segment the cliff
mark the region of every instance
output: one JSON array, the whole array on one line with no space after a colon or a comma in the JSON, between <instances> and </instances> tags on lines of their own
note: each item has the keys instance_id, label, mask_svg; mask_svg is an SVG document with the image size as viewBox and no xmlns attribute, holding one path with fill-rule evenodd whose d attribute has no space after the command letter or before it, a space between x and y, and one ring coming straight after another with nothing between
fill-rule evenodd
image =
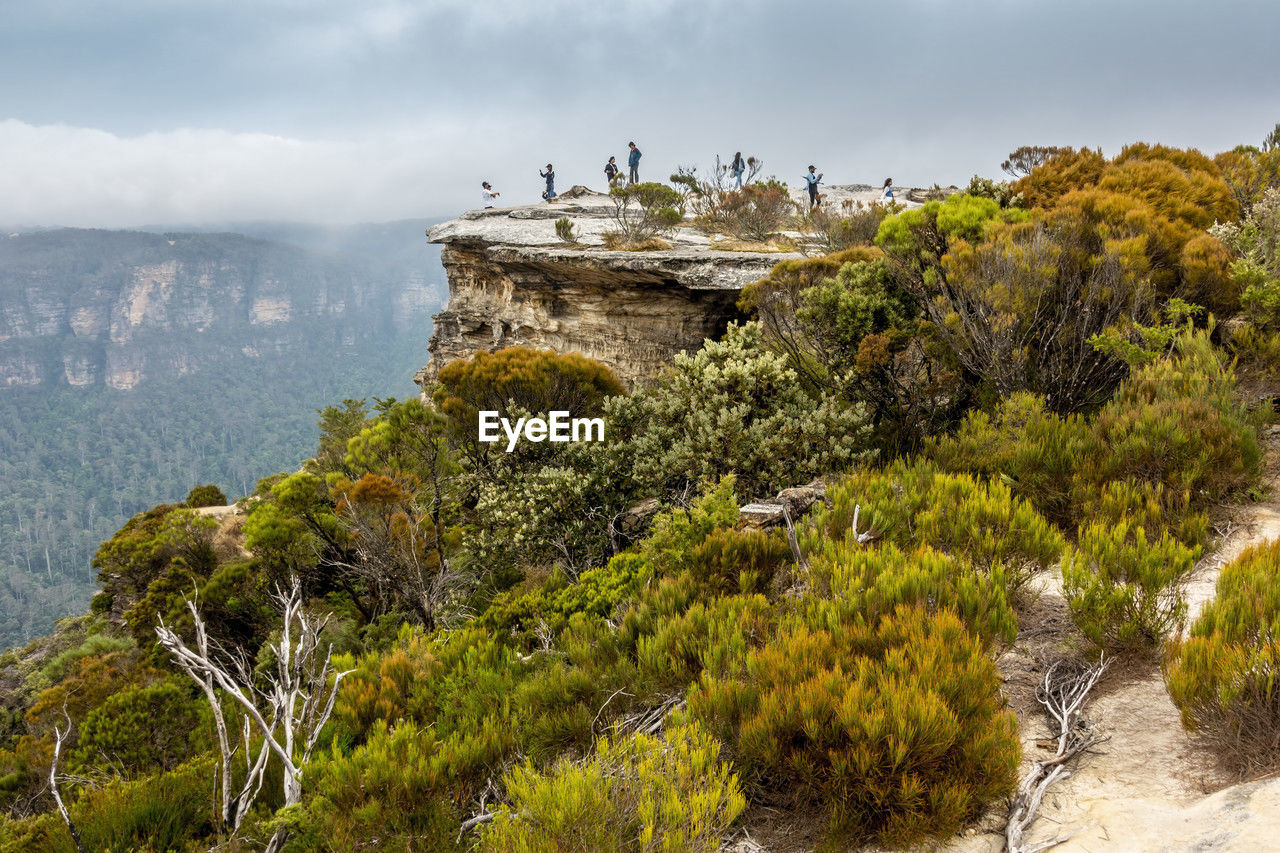
<instances>
[{"instance_id":1,"label":"cliff","mask_svg":"<svg viewBox=\"0 0 1280 853\"><path fill-rule=\"evenodd\" d=\"M436 300L424 282L396 282L395 292L348 263L294 247L232 234L160 234L66 229L0 238L0 389L63 385L130 389L146 379L187 375L203 363L229 356L255 358L296 348L323 327L337 347L350 346L355 339L385 333L386 324L402 323ZM404 310L388 310L388 303Z\"/></svg>"},{"instance_id":2,"label":"cliff","mask_svg":"<svg viewBox=\"0 0 1280 853\"><path fill-rule=\"evenodd\" d=\"M471 211L426 231L430 242L443 244L442 261L449 279L449 303L434 319L429 362L414 378L422 386L434 380L442 366L455 358L515 345L583 354L609 365L628 385L650 379L680 350L697 350L706 338L720 336L728 322L740 316L735 304L743 287L767 274L777 262L802 255L790 252L729 250L732 242L682 226L668 239L672 248L655 251L615 251L604 248L603 233L613 229L614 206L609 196L576 186L550 204ZM870 186L829 187L825 204L837 210L846 202L873 201L880 193ZM562 216L571 219L579 242L569 245L556 236L554 221ZM901 198L920 193L903 189Z\"/></svg>"}]
</instances>

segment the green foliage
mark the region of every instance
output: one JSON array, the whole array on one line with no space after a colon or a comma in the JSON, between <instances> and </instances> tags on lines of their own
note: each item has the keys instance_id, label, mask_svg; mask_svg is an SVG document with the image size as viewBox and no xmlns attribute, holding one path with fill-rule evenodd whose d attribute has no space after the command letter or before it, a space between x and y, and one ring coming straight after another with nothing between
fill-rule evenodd
<instances>
[{"instance_id":1,"label":"green foliage","mask_svg":"<svg viewBox=\"0 0 1280 853\"><path fill-rule=\"evenodd\" d=\"M579 763L563 760L544 773L528 764L511 769L503 780L512 804L495 809L495 818L481 828L480 849L497 853L538 853L551 850L599 850L644 852L681 851L712 853L720 848L724 835L747 805L729 765L720 761L721 744L693 723L668 730L662 738L641 734L602 739L587 762Z\"/></svg>"},{"instance_id":2,"label":"green foliage","mask_svg":"<svg viewBox=\"0 0 1280 853\"><path fill-rule=\"evenodd\" d=\"M763 646L750 650L725 674L706 674L689 695L689 712L733 746L736 764L750 782L797 803L811 803L827 814L831 843L846 846L872 841L904 845L953 834L991 801L1012 791L1020 753L1016 722L999 697L999 678L980 641L968 634L955 614L905 608L873 625L847 619L820 626L792 618Z\"/></svg>"},{"instance_id":3,"label":"green foliage","mask_svg":"<svg viewBox=\"0 0 1280 853\"><path fill-rule=\"evenodd\" d=\"M929 462L899 460L884 468L860 471L827 488L830 507L820 507L814 513L812 527L802 534L802 547L833 560L846 559L860 547L850 542L855 508L859 508L857 530L911 552L925 546L961 557L961 572L976 570L999 578L1001 594L1015 592L1033 572L1055 564L1065 545L1061 534L1024 498L1015 497L1009 487L999 481L981 481L970 475L940 473Z\"/></svg>"},{"instance_id":4,"label":"green foliage","mask_svg":"<svg viewBox=\"0 0 1280 853\"><path fill-rule=\"evenodd\" d=\"M213 484L197 485L190 490L184 504L189 508L197 508L211 506L224 506L228 503L226 496L218 486Z\"/></svg>"},{"instance_id":5,"label":"green foliage","mask_svg":"<svg viewBox=\"0 0 1280 853\"><path fill-rule=\"evenodd\" d=\"M1099 450L1082 465L1081 477L1088 483L1098 484L1131 478L1163 486L1170 497L1188 492L1197 507L1247 488L1259 474L1262 457L1256 426L1243 406L1235 401L1235 375L1209 340L1209 334L1200 332L1179 339L1175 357L1154 362L1135 371L1097 416L1092 426Z\"/></svg>"},{"instance_id":6,"label":"green foliage","mask_svg":"<svg viewBox=\"0 0 1280 853\"><path fill-rule=\"evenodd\" d=\"M974 175L964 191L966 195L986 198L996 202L1002 208L1018 208L1025 207L1025 200L1020 193L1014 191L1012 185L1009 181L999 181Z\"/></svg>"},{"instance_id":7,"label":"green foliage","mask_svg":"<svg viewBox=\"0 0 1280 853\"><path fill-rule=\"evenodd\" d=\"M617 227L616 236L625 244L639 244L673 231L683 218L681 193L656 181L611 188L610 196L615 206L613 219Z\"/></svg>"},{"instance_id":8,"label":"green foliage","mask_svg":"<svg viewBox=\"0 0 1280 853\"><path fill-rule=\"evenodd\" d=\"M1150 541L1145 527L1124 517L1116 521L1095 522L1080 528L1077 548L1063 564L1064 591L1074 619L1090 642L1109 652L1155 651L1185 614L1185 602L1176 581L1190 570L1198 554L1165 531Z\"/></svg>"},{"instance_id":9,"label":"green foliage","mask_svg":"<svg viewBox=\"0 0 1280 853\"><path fill-rule=\"evenodd\" d=\"M1017 622L1008 599L1006 571L1000 564L987 571L979 571L963 557L946 555L925 545L907 553L892 544L862 546L850 539L827 547L815 556L809 578L813 595L802 602L808 624L822 627L850 622L876 625L904 605L932 612L946 609L959 615L968 630L986 643L998 638L1010 644L1017 634Z\"/></svg>"},{"instance_id":10,"label":"green foliage","mask_svg":"<svg viewBox=\"0 0 1280 853\"><path fill-rule=\"evenodd\" d=\"M1079 457L1093 452L1093 439L1086 420L1077 414L1061 418L1047 411L1042 397L1022 391L1001 401L992 415L977 408L968 413L954 436L929 441L924 454L944 470L997 478L1009 485L1013 493L1027 500L1044 515L1060 526L1067 526L1075 516L1073 492Z\"/></svg>"},{"instance_id":11,"label":"green foliage","mask_svg":"<svg viewBox=\"0 0 1280 853\"><path fill-rule=\"evenodd\" d=\"M419 851L454 850L461 816L455 797L452 763L467 758L455 743L444 744L436 733L407 721L388 729L374 728L368 741L350 754L314 760L308 768L309 786L315 793L307 805L307 836L297 840L300 847L335 851L391 848Z\"/></svg>"},{"instance_id":12,"label":"green foliage","mask_svg":"<svg viewBox=\"0 0 1280 853\"><path fill-rule=\"evenodd\" d=\"M1270 770L1280 762L1280 694L1275 676L1280 662L1280 539L1249 549L1222 570L1216 586L1216 594L1191 627L1187 637L1170 645L1165 672L1170 695L1181 711L1184 724L1211 741L1226 764L1243 773L1253 774Z\"/></svg>"},{"instance_id":13,"label":"green foliage","mask_svg":"<svg viewBox=\"0 0 1280 853\"><path fill-rule=\"evenodd\" d=\"M807 395L785 359L764 349L760 325L752 323L730 326L722 342L707 342L696 355L678 354L669 372L651 387L611 402L610 415L625 428L637 480L675 492L704 478L715 480L729 473L737 474L739 490L748 495L770 494L783 487L811 480L815 475L846 468L862 448L865 427L861 410L837 400L814 401Z\"/></svg>"},{"instance_id":14,"label":"green foliage","mask_svg":"<svg viewBox=\"0 0 1280 853\"><path fill-rule=\"evenodd\" d=\"M193 700L186 685L169 679L154 684L127 688L110 696L87 715L80 726L78 747L70 757L68 767L76 771L92 768L112 770L130 777L172 770L210 743L210 735L199 703Z\"/></svg>"},{"instance_id":15,"label":"green foliage","mask_svg":"<svg viewBox=\"0 0 1280 853\"><path fill-rule=\"evenodd\" d=\"M554 225L556 234L564 243L575 244L578 242L574 230L573 222L566 215L554 221Z\"/></svg>"},{"instance_id":16,"label":"green foliage","mask_svg":"<svg viewBox=\"0 0 1280 853\"><path fill-rule=\"evenodd\" d=\"M475 444L478 434L478 411L493 410L505 417L517 408L529 413L541 414L556 410L570 411L574 417L590 417L600 414L604 398L625 394L625 390L613 373L601 363L577 354L559 354L549 351L537 351L522 347L509 347L494 353L478 352L469 359L458 359L444 366L439 373L440 388L433 394L436 408L450 419L457 434L471 444Z\"/></svg>"}]
</instances>

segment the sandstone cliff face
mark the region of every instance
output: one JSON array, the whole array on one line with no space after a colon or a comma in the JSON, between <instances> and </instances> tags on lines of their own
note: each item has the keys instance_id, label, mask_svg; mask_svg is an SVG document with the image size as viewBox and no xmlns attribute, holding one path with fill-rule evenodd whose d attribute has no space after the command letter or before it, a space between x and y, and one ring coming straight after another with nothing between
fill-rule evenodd
<instances>
[{"instance_id":1,"label":"sandstone cliff face","mask_svg":"<svg viewBox=\"0 0 1280 853\"><path fill-rule=\"evenodd\" d=\"M355 339L379 335L402 320L420 323L423 305L435 296L423 279L406 283L381 281L353 265L293 247L231 234L181 234L64 230L0 238L0 389L64 385L130 389L149 378L181 376L231 355L252 358L289 351L321 334L333 337L333 347L351 346Z\"/></svg>"},{"instance_id":2,"label":"sandstone cliff face","mask_svg":"<svg viewBox=\"0 0 1280 853\"><path fill-rule=\"evenodd\" d=\"M443 244L442 261L448 275L450 295L446 309L435 317L429 362L415 378L421 384L434 380L441 366L456 358L517 345L585 355L609 365L627 384L652 379L679 350L697 350L706 338L718 336L730 320L739 316L735 304L741 289L792 253L718 251L707 237L681 228L668 250L639 252L605 250L601 235L611 228L612 203L606 196L575 188L563 201L531 207L474 211L428 230L430 241ZM555 235L554 219L569 216L579 237L579 245L566 244Z\"/></svg>"},{"instance_id":3,"label":"sandstone cliff face","mask_svg":"<svg viewBox=\"0 0 1280 853\"><path fill-rule=\"evenodd\" d=\"M434 332L428 347L431 359L414 379L425 388L448 361L514 345L586 355L609 365L628 385L651 380L677 352L698 350L705 339L720 336L728 322L741 316L735 306L741 290L781 261L800 257L799 253L725 250L724 238L711 238L684 226L669 238L672 248L659 251L611 251L604 248L602 234L616 227L611 218L615 208L609 196L576 186L551 204L473 211L427 230L430 242L443 244L442 261L449 278L448 307L434 318ZM864 185L824 188L823 205L833 212L879 199L880 189ZM573 224L578 243L567 244L556 236L554 220L566 216ZM917 207L927 191L899 187L899 204ZM807 206L806 192L793 189L793 201Z\"/></svg>"}]
</instances>

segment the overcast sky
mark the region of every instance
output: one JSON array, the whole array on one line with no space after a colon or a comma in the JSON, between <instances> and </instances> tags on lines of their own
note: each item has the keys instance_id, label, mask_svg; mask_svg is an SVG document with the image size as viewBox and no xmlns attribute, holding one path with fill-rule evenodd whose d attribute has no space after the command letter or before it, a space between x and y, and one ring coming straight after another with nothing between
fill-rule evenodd
<instances>
[{"instance_id":1,"label":"overcast sky","mask_svg":"<svg viewBox=\"0 0 1280 853\"><path fill-rule=\"evenodd\" d=\"M624 162L628 139L643 149L642 178L665 179L677 165L702 165L738 150L764 158L766 170L796 185L811 162L833 183L964 184L973 173L995 176L1006 153L1023 143L1101 147L1109 153L1139 138L1214 152L1259 141L1280 119L1280 6L1276 0L879 0L872 2L509 0L0 0L0 224L106 226L272 219L344 222L450 215L478 204L480 180L489 179L511 204L538 200L538 167L554 162L560 190L575 183L602 186L602 165L611 153Z\"/></svg>"}]
</instances>

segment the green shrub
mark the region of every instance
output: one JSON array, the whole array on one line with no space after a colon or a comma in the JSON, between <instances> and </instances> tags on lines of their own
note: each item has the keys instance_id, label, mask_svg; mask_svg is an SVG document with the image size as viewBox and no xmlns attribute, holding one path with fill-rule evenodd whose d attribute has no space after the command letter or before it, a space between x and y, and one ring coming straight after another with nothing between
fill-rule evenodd
<instances>
[{"instance_id":1,"label":"green shrub","mask_svg":"<svg viewBox=\"0 0 1280 853\"><path fill-rule=\"evenodd\" d=\"M609 403L613 420L626 424L635 477L640 482L677 492L703 479L717 480L729 473L736 473L741 494L762 496L848 466L863 447L866 428L862 409L836 399L812 400L784 358L765 348L759 323L749 323L744 326L730 325L722 341L708 341L695 355L677 354L669 371L655 385Z\"/></svg>"},{"instance_id":2,"label":"green shrub","mask_svg":"<svg viewBox=\"0 0 1280 853\"><path fill-rule=\"evenodd\" d=\"M1015 592L1035 571L1055 564L1065 544L1060 533L1024 499L1014 497L1009 487L998 481L982 482L969 475L939 473L929 462L899 460L886 468L861 471L828 488L829 507L821 507L815 512L813 528L801 538L803 547L818 553L840 545L851 532L855 507L859 507L859 530L910 551L924 545L959 556L987 574L999 570L1010 593Z\"/></svg>"},{"instance_id":3,"label":"green shrub","mask_svg":"<svg viewBox=\"0 0 1280 853\"><path fill-rule=\"evenodd\" d=\"M733 746L735 761L747 780L783 798L820 808L827 816L832 844L848 848L871 840L902 845L952 835L994 799L1011 793L1021 752L1016 723L999 696L999 676L978 639L970 635L955 614L904 608L873 626L851 619L817 627L792 619L767 644L747 651L734 668L720 675L707 674L689 694L689 712Z\"/></svg>"},{"instance_id":4,"label":"green shrub","mask_svg":"<svg viewBox=\"0 0 1280 853\"><path fill-rule=\"evenodd\" d=\"M573 222L566 216L556 219L554 225L556 234L564 243L574 244L578 242L574 230Z\"/></svg>"},{"instance_id":5,"label":"green shrub","mask_svg":"<svg viewBox=\"0 0 1280 853\"><path fill-rule=\"evenodd\" d=\"M1192 625L1187 637L1170 645L1166 673L1170 695L1181 711L1184 725L1208 739L1218 750L1225 764L1240 772L1250 774L1274 769L1280 762L1280 688L1275 679L1280 667L1280 539L1253 547L1223 569L1216 586L1216 595Z\"/></svg>"},{"instance_id":6,"label":"green shrub","mask_svg":"<svg viewBox=\"0 0 1280 853\"><path fill-rule=\"evenodd\" d=\"M968 560L939 553L926 546L906 553L891 544L866 546L848 539L823 551L821 557L815 559L809 577L811 595L802 602L808 623L825 626L836 622L859 621L874 625L903 605L916 606L931 612L948 608L958 614L971 632L988 642L996 637L1012 643L1018 626L1008 599L1006 570L998 564L986 572L978 572Z\"/></svg>"},{"instance_id":7,"label":"green shrub","mask_svg":"<svg viewBox=\"0 0 1280 853\"><path fill-rule=\"evenodd\" d=\"M309 790L314 792L306 807L307 820L322 849L338 851L388 849L435 851L454 849L462 815L462 800L454 776L455 764L476 762L475 752L485 749L476 734L466 739L455 738L443 743L436 732L407 721L390 729L375 729L366 743L349 754L316 759L307 768Z\"/></svg>"},{"instance_id":8,"label":"green shrub","mask_svg":"<svg viewBox=\"0 0 1280 853\"><path fill-rule=\"evenodd\" d=\"M1025 499L1056 524L1069 527L1075 516L1072 494L1080 457L1093 453L1093 437L1084 418L1074 415L1061 418L1046 410L1043 397L1020 391L1001 401L993 415L976 409L967 414L954 436L929 441L923 453L945 471L997 478L1008 485L1014 494Z\"/></svg>"},{"instance_id":9,"label":"green shrub","mask_svg":"<svg viewBox=\"0 0 1280 853\"><path fill-rule=\"evenodd\" d=\"M1260 472L1262 453L1255 424L1243 406L1235 401L1235 377L1204 331L1180 338L1175 356L1139 368L1122 385L1114 398L1098 414L1091 425L1099 451L1084 460L1080 474L1085 489L1097 489L1109 481L1131 479L1163 486L1168 496L1190 493L1192 506L1200 507L1250 487Z\"/></svg>"},{"instance_id":10,"label":"green shrub","mask_svg":"<svg viewBox=\"0 0 1280 853\"><path fill-rule=\"evenodd\" d=\"M196 508L212 506L223 506L227 504L227 498L220 488L214 484L198 485L190 489L184 504L189 508Z\"/></svg>"},{"instance_id":11,"label":"green shrub","mask_svg":"<svg viewBox=\"0 0 1280 853\"><path fill-rule=\"evenodd\" d=\"M1063 564L1064 592L1077 625L1092 643L1110 652L1131 652L1157 649L1185 614L1185 602L1176 581L1190 570L1198 554L1166 532L1150 539L1143 524L1124 517L1118 520L1093 522L1079 530L1079 545Z\"/></svg>"},{"instance_id":12,"label":"green shrub","mask_svg":"<svg viewBox=\"0 0 1280 853\"><path fill-rule=\"evenodd\" d=\"M721 529L713 532L689 553L690 571L698 584L702 594L708 596L739 593L747 594L768 592L779 569L792 561L793 555L787 542L779 532L750 529L740 530Z\"/></svg>"},{"instance_id":13,"label":"green shrub","mask_svg":"<svg viewBox=\"0 0 1280 853\"><path fill-rule=\"evenodd\" d=\"M133 686L111 695L100 705L88 714L80 725L78 743L67 766L78 771L95 767L133 776L159 771L170 771L211 741L201 703L194 702L185 684L167 680L148 686Z\"/></svg>"},{"instance_id":14,"label":"green shrub","mask_svg":"<svg viewBox=\"0 0 1280 853\"><path fill-rule=\"evenodd\" d=\"M541 853L552 850L615 851L680 851L713 853L746 804L730 766L720 761L721 744L694 724L671 728L662 738L640 735L600 740L593 755L583 763L562 760L543 774L529 764L511 769L503 780L512 804L495 809L495 818L480 830L480 849L494 853Z\"/></svg>"},{"instance_id":15,"label":"green shrub","mask_svg":"<svg viewBox=\"0 0 1280 853\"><path fill-rule=\"evenodd\" d=\"M215 774L212 762L207 759L197 759L170 772L129 782L115 781L95 790L87 790L70 810L87 850L165 850L188 849L199 840L211 837L214 830L212 818Z\"/></svg>"},{"instance_id":16,"label":"green shrub","mask_svg":"<svg viewBox=\"0 0 1280 853\"><path fill-rule=\"evenodd\" d=\"M640 244L673 231L681 222L683 215L681 208L682 196L677 190L656 181L611 188L609 194L615 205L613 220L617 227L616 238L626 244Z\"/></svg>"}]
</instances>

